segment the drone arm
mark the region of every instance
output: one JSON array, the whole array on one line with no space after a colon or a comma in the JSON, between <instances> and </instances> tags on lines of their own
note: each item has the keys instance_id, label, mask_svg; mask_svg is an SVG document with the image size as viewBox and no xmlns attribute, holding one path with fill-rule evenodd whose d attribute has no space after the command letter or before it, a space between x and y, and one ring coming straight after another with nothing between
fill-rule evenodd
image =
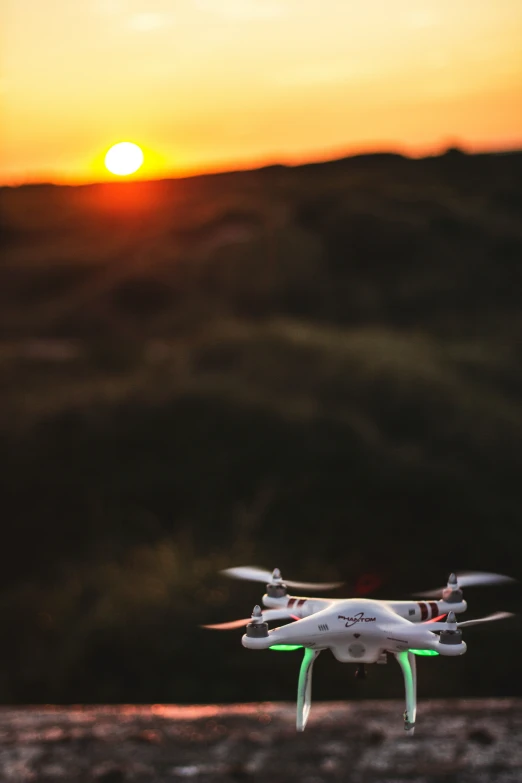
<instances>
[{"instance_id":1,"label":"drone arm","mask_svg":"<svg viewBox=\"0 0 522 783\"><path fill-rule=\"evenodd\" d=\"M411 737L414 733L415 722L416 716L416 696L417 684L415 655L407 651L402 651L394 654L402 670L405 684L406 708L404 715L404 728Z\"/></svg>"},{"instance_id":2,"label":"drone arm","mask_svg":"<svg viewBox=\"0 0 522 783\"><path fill-rule=\"evenodd\" d=\"M313 664L321 650L313 650L309 648L305 648L304 655L300 670L298 685L296 727L298 731L304 731L310 711L311 703L312 670Z\"/></svg>"}]
</instances>

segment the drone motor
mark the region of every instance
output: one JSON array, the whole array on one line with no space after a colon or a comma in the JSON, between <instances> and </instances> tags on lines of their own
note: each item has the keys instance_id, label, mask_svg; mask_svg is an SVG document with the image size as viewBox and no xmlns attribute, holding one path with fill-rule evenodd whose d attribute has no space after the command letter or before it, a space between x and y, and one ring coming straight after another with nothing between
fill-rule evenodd
<instances>
[{"instance_id":1,"label":"drone motor","mask_svg":"<svg viewBox=\"0 0 522 783\"><path fill-rule=\"evenodd\" d=\"M246 634L248 638L263 638L268 637L268 623L263 621L263 616L262 611L259 605L256 605L252 613L251 622L246 627Z\"/></svg>"}]
</instances>

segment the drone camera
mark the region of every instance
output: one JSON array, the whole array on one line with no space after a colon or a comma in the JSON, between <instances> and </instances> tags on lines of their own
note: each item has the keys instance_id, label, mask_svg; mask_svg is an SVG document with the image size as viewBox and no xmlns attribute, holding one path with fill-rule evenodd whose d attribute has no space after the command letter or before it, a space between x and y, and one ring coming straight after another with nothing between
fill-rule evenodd
<instances>
[{"instance_id":1,"label":"drone camera","mask_svg":"<svg viewBox=\"0 0 522 783\"><path fill-rule=\"evenodd\" d=\"M363 680L367 678L367 673L365 665L362 663L357 666L355 673L355 678Z\"/></svg>"}]
</instances>

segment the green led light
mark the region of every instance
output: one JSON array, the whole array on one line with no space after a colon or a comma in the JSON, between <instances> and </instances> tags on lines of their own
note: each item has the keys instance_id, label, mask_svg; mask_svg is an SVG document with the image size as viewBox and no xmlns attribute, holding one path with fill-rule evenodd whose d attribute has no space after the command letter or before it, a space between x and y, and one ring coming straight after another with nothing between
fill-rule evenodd
<instances>
[{"instance_id":1,"label":"green led light","mask_svg":"<svg viewBox=\"0 0 522 783\"><path fill-rule=\"evenodd\" d=\"M304 646L302 645L288 645L282 644L280 645L273 645L268 648L272 650L283 651L291 651L295 650L300 649Z\"/></svg>"},{"instance_id":2,"label":"green led light","mask_svg":"<svg viewBox=\"0 0 522 783\"><path fill-rule=\"evenodd\" d=\"M426 656L436 656L440 654L437 651L433 650L425 650L413 649L409 649L409 652L415 654L415 655Z\"/></svg>"}]
</instances>

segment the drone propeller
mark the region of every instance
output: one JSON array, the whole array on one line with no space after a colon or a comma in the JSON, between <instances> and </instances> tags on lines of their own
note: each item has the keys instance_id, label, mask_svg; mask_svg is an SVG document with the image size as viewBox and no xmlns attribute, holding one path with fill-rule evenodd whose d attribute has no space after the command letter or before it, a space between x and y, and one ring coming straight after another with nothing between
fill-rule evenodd
<instances>
[{"instance_id":1,"label":"drone propeller","mask_svg":"<svg viewBox=\"0 0 522 783\"><path fill-rule=\"evenodd\" d=\"M342 585L342 582L322 582L320 583L283 580L280 570L276 568L273 572L253 566L244 566L226 569L221 571L221 573L232 578L271 584L285 584L290 587L309 590L324 590L333 589Z\"/></svg>"},{"instance_id":2,"label":"drone propeller","mask_svg":"<svg viewBox=\"0 0 522 783\"><path fill-rule=\"evenodd\" d=\"M472 620L468 620L460 622L456 622L455 614L450 612L446 621L442 622L423 623L416 626L416 629L427 625L426 630L433 631L449 631L461 628L509 618L514 616L514 614L510 612L497 612L482 618L477 618Z\"/></svg>"},{"instance_id":3,"label":"drone propeller","mask_svg":"<svg viewBox=\"0 0 522 783\"><path fill-rule=\"evenodd\" d=\"M296 619L288 610L280 609L274 609L262 610L258 607L256 607L251 617L223 623L200 626L203 628L215 630L230 630L244 627L252 622L256 623L284 619Z\"/></svg>"},{"instance_id":4,"label":"drone propeller","mask_svg":"<svg viewBox=\"0 0 522 783\"><path fill-rule=\"evenodd\" d=\"M464 627L505 619L514 616L511 612L497 612L482 618L458 622L454 613L450 612L445 622L428 622L417 624L412 623L406 626L402 623L388 626L384 629L389 633L401 633L412 640L426 640L427 636L426 632L457 632Z\"/></svg>"},{"instance_id":5,"label":"drone propeller","mask_svg":"<svg viewBox=\"0 0 522 783\"><path fill-rule=\"evenodd\" d=\"M463 572L457 575L451 574L448 581L447 587L442 587L432 590L416 593L417 596L429 598L438 597L447 590L455 591L466 587L477 586L515 582L516 580L511 577L503 575L486 572Z\"/></svg>"}]
</instances>

